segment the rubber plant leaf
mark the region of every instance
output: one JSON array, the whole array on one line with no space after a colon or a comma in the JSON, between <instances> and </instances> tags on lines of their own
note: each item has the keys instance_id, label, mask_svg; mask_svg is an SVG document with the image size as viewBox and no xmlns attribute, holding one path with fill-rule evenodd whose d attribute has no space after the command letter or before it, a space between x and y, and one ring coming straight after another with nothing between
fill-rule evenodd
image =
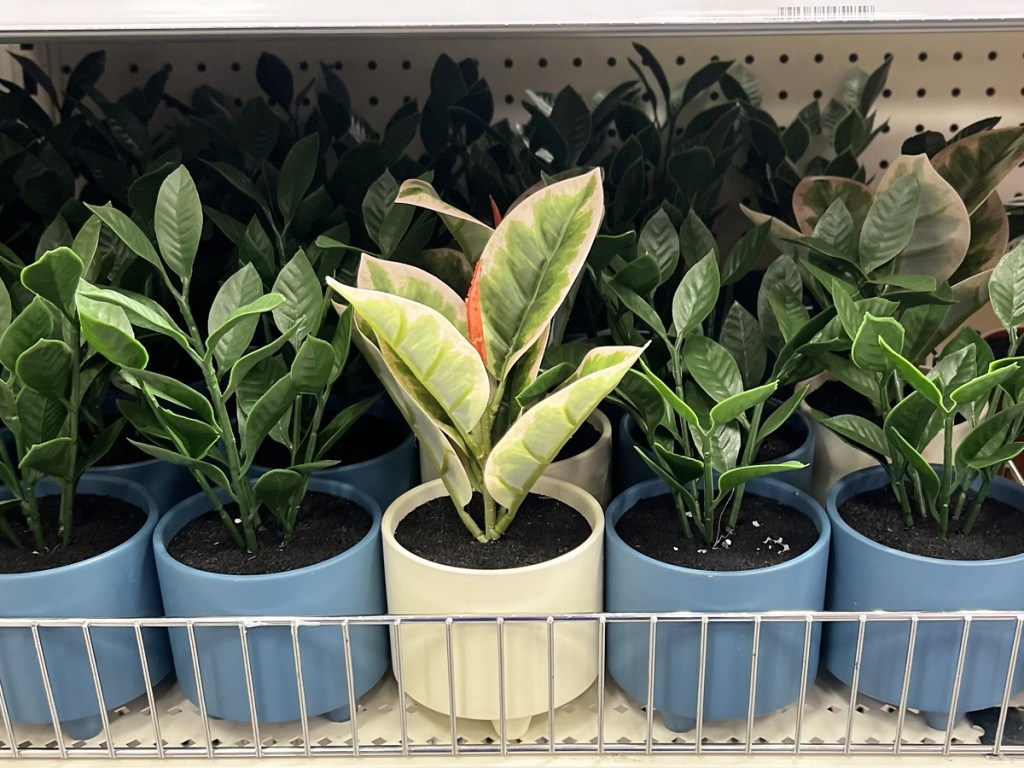
<instances>
[{"instance_id":1,"label":"rubber plant leaf","mask_svg":"<svg viewBox=\"0 0 1024 768\"><path fill-rule=\"evenodd\" d=\"M516 511L537 480L564 445L639 358L643 351L641 347L600 347L588 352L575 375L559 390L524 413L495 445L484 468L484 481L488 490L499 505L511 511Z\"/></svg>"},{"instance_id":2,"label":"rubber plant leaf","mask_svg":"<svg viewBox=\"0 0 1024 768\"><path fill-rule=\"evenodd\" d=\"M976 212L1009 173L1024 159L1024 127L1013 127L980 132L950 144L934 156L931 162L937 171L956 191L970 213Z\"/></svg>"},{"instance_id":3,"label":"rubber plant leaf","mask_svg":"<svg viewBox=\"0 0 1024 768\"><path fill-rule=\"evenodd\" d=\"M459 244L472 263L477 263L494 230L490 227L442 200L430 183L417 179L410 179L403 183L397 194L395 202L423 208L438 213L446 227Z\"/></svg>"},{"instance_id":4,"label":"rubber plant leaf","mask_svg":"<svg viewBox=\"0 0 1024 768\"><path fill-rule=\"evenodd\" d=\"M444 282L428 272L411 265L379 259L364 253L361 258L357 276L356 286L361 289L380 291L411 300L432 308L445 317L464 337L468 338L467 317L465 303L457 293Z\"/></svg>"}]
</instances>

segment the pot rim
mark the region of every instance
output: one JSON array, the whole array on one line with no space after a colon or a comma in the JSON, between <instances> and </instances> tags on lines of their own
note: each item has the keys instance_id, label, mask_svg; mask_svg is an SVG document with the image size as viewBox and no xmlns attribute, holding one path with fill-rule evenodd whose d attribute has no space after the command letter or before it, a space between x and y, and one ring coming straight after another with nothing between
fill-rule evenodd
<instances>
[{"instance_id":1,"label":"pot rim","mask_svg":"<svg viewBox=\"0 0 1024 768\"><path fill-rule=\"evenodd\" d=\"M295 569L263 574L233 574L217 573L189 566L170 555L167 546L182 528L194 519L213 509L205 492L201 491L186 498L170 509L159 521L153 534L153 548L157 561L182 572L202 575L209 580L220 583L235 583L243 581L253 584L287 580L294 577L332 568L343 558L360 556L368 548L372 548L376 543L375 528L379 533L382 515L379 505L367 494L352 485L341 481L313 476L308 490L325 493L355 502L371 517L370 530L353 546L325 560ZM200 502L205 500L201 511L181 524L168 536L168 529ZM226 497L226 493L220 488L215 491L221 496Z\"/></svg>"},{"instance_id":2,"label":"pot rim","mask_svg":"<svg viewBox=\"0 0 1024 768\"><path fill-rule=\"evenodd\" d=\"M37 571L17 573L0 573L0 583L12 585L20 580L27 581L49 575L74 573L75 569L91 567L103 560L113 559L129 548L138 546L138 540L151 537L158 523L159 513L156 501L140 483L130 479L87 470L82 476L76 490L76 495L91 493L82 489L83 485L96 483L100 485L128 487L146 503L144 507L140 507L146 516L143 525L129 538L112 548L88 558L77 562ZM101 493L97 495L109 495L138 507L135 501L113 493ZM59 491L56 487L50 486L38 496L55 496ZM44 487L49 486L53 481L47 478L42 481ZM9 496L7 489L3 488L0 492L3 496Z\"/></svg>"},{"instance_id":3,"label":"pot rim","mask_svg":"<svg viewBox=\"0 0 1024 768\"><path fill-rule=\"evenodd\" d=\"M831 536L831 519L822 506L807 493L778 479L766 477L752 479L746 483L746 492L766 498L773 498L757 492L764 485L786 494L791 494L812 514L806 514L818 529L818 537L810 548L796 557L781 563L757 568L729 571L716 571L675 565L655 558L629 547L616 531L615 524L631 507L625 507L625 497L630 494L637 497L631 501L670 492L667 483L659 478L654 478L632 486L617 496L609 506L606 523L608 544L652 564L678 572L722 580L748 578L752 575L796 567L821 555L822 550L827 554ZM806 510L777 499L772 499L793 508L802 513Z\"/></svg>"},{"instance_id":4,"label":"pot rim","mask_svg":"<svg viewBox=\"0 0 1024 768\"><path fill-rule=\"evenodd\" d=\"M960 560L932 557L907 552L879 543L859 532L847 523L838 512L837 499L842 495L843 502L858 494L843 495L849 485L860 479L869 478L869 485L862 489L858 493L876 489L888 484L888 477L883 466L873 466L854 471L845 475L835 482L829 489L825 505L825 510L833 526L837 529L850 536L860 544L880 552L906 558L916 562L947 565L951 567L971 568L983 567L993 564L1004 564L1019 561L1024 562L1024 552L1006 557L981 560ZM1020 489L1020 493L1024 494L1024 487L1018 486L1005 478L995 477L995 485L1009 489ZM875 474L881 482L874 484ZM1024 514L1024 502L1020 508Z\"/></svg>"},{"instance_id":5,"label":"pot rim","mask_svg":"<svg viewBox=\"0 0 1024 768\"><path fill-rule=\"evenodd\" d=\"M599 408L595 408L584 421L597 429L598 437L593 444L582 452L551 463L560 465L575 461L584 462L593 458L601 449L603 444L611 443L612 435L612 427L610 419Z\"/></svg>"},{"instance_id":6,"label":"pot rim","mask_svg":"<svg viewBox=\"0 0 1024 768\"><path fill-rule=\"evenodd\" d=\"M408 506L407 514L424 502L448 495L441 478L417 485L394 500L384 513L381 528L383 549L391 549L414 562L446 573L466 575L512 575L532 573L544 569L555 568L582 552L595 546L601 546L604 537L605 515L598 502L587 491L567 481L542 475L530 492L545 495L541 487L552 485L563 486L572 492L580 494L582 501L589 506L594 520L590 535L576 547L552 559L532 565L501 569L480 569L450 566L427 559L413 553L399 543L395 537L392 522L400 510ZM591 519L573 503L560 500L570 506L589 523ZM419 501L416 506L408 507L413 498L425 494L433 494Z\"/></svg>"}]
</instances>

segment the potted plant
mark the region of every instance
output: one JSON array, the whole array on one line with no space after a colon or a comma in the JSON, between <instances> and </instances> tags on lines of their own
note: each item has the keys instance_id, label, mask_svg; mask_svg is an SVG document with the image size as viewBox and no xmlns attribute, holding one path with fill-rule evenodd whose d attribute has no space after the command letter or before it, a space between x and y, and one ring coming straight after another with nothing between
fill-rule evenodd
<instances>
[{"instance_id":1,"label":"potted plant","mask_svg":"<svg viewBox=\"0 0 1024 768\"><path fill-rule=\"evenodd\" d=\"M385 511L384 548L389 611L399 614L559 613L600 611L603 515L592 495L567 483L542 476L547 465L640 355L640 347L609 347L592 350L576 370L562 378L537 374L552 318L578 275L600 224L603 206L599 171L551 185L529 197L506 216L490 236L475 267L475 277L465 301L442 282L417 268L363 257L356 288L331 281L331 285L357 315L356 342L423 444L440 477L403 495ZM548 710L547 632L540 626L510 626L504 629L504 668L499 669L493 626L464 625L453 627L455 715L497 721L504 712L507 738L521 736L533 715ZM407 624L401 628L405 693L431 710L449 712L444 627ZM555 707L580 695L597 676L596 625L581 623L555 632Z\"/></svg>"},{"instance_id":2,"label":"potted plant","mask_svg":"<svg viewBox=\"0 0 1024 768\"><path fill-rule=\"evenodd\" d=\"M349 324L343 316L336 325L323 322L328 306L316 277L299 253L279 275L274 292L266 293L256 268L246 264L222 285L213 303L204 336L188 300L203 220L201 203L191 178L182 166L161 184L155 216L156 247L126 216L113 216L115 231L129 249L154 267L176 304L181 323L155 302L130 292L93 287L82 288L90 309L81 313L86 336L140 392L144 406L125 408L126 415L145 440L135 443L148 454L188 466L204 491L175 506L153 532L160 587L168 616L376 614L384 610L378 505L367 495L346 484L316 477L314 471L334 465L323 454L367 403L352 405L326 424L322 422L332 386L348 358ZM351 632L352 670L347 670L336 626L300 631L306 713L348 719L350 702L375 684L387 667L387 638L383 628L357 627ZM242 648L235 627L198 627L194 633L207 711L211 716L244 721L252 717ZM300 711L289 627L268 627L248 631L254 713L264 723L296 719ZM203 372L205 392L145 369L144 361L128 359L121 352L138 327L172 338ZM173 630L171 643L180 685L194 702L198 696L188 633ZM272 434L289 448L290 462L251 477L259 446ZM270 312L279 335L262 345L250 348L262 314ZM305 422L302 399L314 400L313 418ZM350 674L355 686L350 692L345 678Z\"/></svg>"},{"instance_id":3,"label":"potted plant","mask_svg":"<svg viewBox=\"0 0 1024 768\"><path fill-rule=\"evenodd\" d=\"M804 468L802 462L754 463L760 444L795 412L805 392L799 389L765 418L764 405L778 387L779 378L799 364L801 346L813 342L824 324L820 319L809 322L781 350L769 381L747 389L737 361L726 348L696 331L713 308L719 282L717 263L712 252L687 273L678 291L697 300L676 302L675 328L686 340L674 350L690 375L686 381L662 380L644 365L644 373L630 371L618 390L621 402L645 432L654 450L635 450L659 479L641 482L618 496L609 508L606 530L606 609L615 612L819 610L823 607L830 527L821 507L799 489L765 476ZM754 628L751 622L713 624L707 634L704 701L698 702L698 678L701 661L701 628L696 622L660 624L655 643L657 679L648 681L650 629L643 623L616 623L608 627L608 668L618 684L633 697L646 701L649 684L653 684L653 702L669 729L682 732L693 728L699 711L705 719L731 719L747 715L749 698L750 665L735 663L752 652ZM804 647L802 622L761 626L754 714L763 714L793 702L799 694ZM815 626L809 646L809 680L814 680L821 628Z\"/></svg>"},{"instance_id":4,"label":"potted plant","mask_svg":"<svg viewBox=\"0 0 1024 768\"><path fill-rule=\"evenodd\" d=\"M889 392L881 427L865 420L851 420L844 437L870 453L880 465L848 474L830 489L827 506L834 530L828 608L841 611L882 610L951 611L977 609L1020 610L1024 555L1019 528L1024 499L1019 486L996 476L1000 466L1024 451L1024 443L1014 442L1024 427L1020 358L994 359L987 345L972 331L963 332L947 346L935 367L926 376L902 352L906 342L904 328L893 319L865 313L859 323L854 362ZM1014 629L1012 622L979 622L971 629L961 674L957 672L962 626L956 623L921 622L917 630L911 671L905 669L910 623L897 622L865 628L858 689L883 701L900 702L906 678L908 706L921 710L930 726L944 731L967 711L996 706L1002 699ZM1023 319L1018 286L1024 273L1024 248L1019 247L1004 257L991 275L992 306L1017 347L1016 329ZM830 625L825 640L826 665L840 680L851 681L858 628L848 623ZM943 448L940 464L928 463L923 450L939 434ZM968 426L968 433L954 445L954 424L961 417ZM1011 684L1016 692L1024 683L1019 671ZM907 395L893 382L904 382L912 391ZM957 677L958 697L952 698Z\"/></svg>"},{"instance_id":5,"label":"potted plant","mask_svg":"<svg viewBox=\"0 0 1024 768\"><path fill-rule=\"evenodd\" d=\"M80 428L79 414L88 389L102 374L105 362L85 340L78 323L91 304L77 289L87 265L73 250L63 247L48 251L21 271L20 287L32 295L28 305L13 315L10 291L0 282L0 418L11 434L11 441L0 442L0 480L4 486L0 500L0 615L8 618L80 616L93 617L151 617L163 615L150 541L157 519L157 506L143 487L131 481L86 472L110 448L122 424L117 421L90 441ZM41 628L39 633L50 687L46 688L29 629L0 629L0 679L13 722L52 723L47 694L51 689L59 723L73 738L91 738L102 729L108 711L146 692L143 665L132 629L97 629L92 632L94 659L103 682L102 706L94 686L88 651L79 628ZM165 630L149 628L143 632L150 681L159 682L171 668ZM140 344L125 344L124 355L136 365L145 365L147 354Z\"/></svg>"},{"instance_id":6,"label":"potted plant","mask_svg":"<svg viewBox=\"0 0 1024 768\"><path fill-rule=\"evenodd\" d=\"M811 298L818 306L831 307L837 284L847 294L876 305L896 306L891 312L907 329L909 336L904 354L916 364L926 366L933 351L988 300L988 275L1007 246L1006 215L994 189L1024 156L1024 128L983 131L958 139L931 157L924 155L902 156L892 163L873 190L853 180L827 177L804 179L794 192L793 209L799 230L772 219L773 239L793 254ZM839 416L859 402L859 414L878 419L881 407L876 394L843 374L852 367L835 358L848 354L849 339L845 350L818 348L815 358L835 382L813 381L807 404L827 416ZM832 483L852 468L872 465L871 456L848 448L824 429L817 429L813 492L821 500ZM838 317L833 323L834 337L844 336ZM928 456L935 459L942 451L937 444ZM801 301L788 298L789 305L797 309ZM747 212L757 222L767 218Z\"/></svg>"},{"instance_id":7,"label":"potted plant","mask_svg":"<svg viewBox=\"0 0 1024 768\"><path fill-rule=\"evenodd\" d=\"M767 303L762 301L758 319L735 298L736 285L752 271L769 239L767 223L751 229L721 260L715 238L692 210L678 230L667 212L660 208L646 223L638 238L628 237L614 249L604 249L592 255L587 263L606 308L612 337L619 343L637 343L650 338L646 359L673 391L682 393L689 375L684 356L685 343L691 334L716 339L730 355L745 387L754 387L772 380L784 387L793 384L805 371L793 358L787 367L777 367L769 380L767 366L769 351L778 356L784 341ZM653 432L660 424L660 417L650 421L629 402L628 384L634 379L628 376L624 385L610 400L624 411L615 449L615 479L618 492L655 475L636 448L641 445L649 458L657 437ZM758 443L757 452L749 458L760 462L785 461L809 462L814 452L813 432L807 418L793 410L785 422ZM810 465L780 476L805 491L810 486ZM773 272L764 283L766 291L777 279ZM681 278L675 279L680 268L685 268Z\"/></svg>"}]
</instances>

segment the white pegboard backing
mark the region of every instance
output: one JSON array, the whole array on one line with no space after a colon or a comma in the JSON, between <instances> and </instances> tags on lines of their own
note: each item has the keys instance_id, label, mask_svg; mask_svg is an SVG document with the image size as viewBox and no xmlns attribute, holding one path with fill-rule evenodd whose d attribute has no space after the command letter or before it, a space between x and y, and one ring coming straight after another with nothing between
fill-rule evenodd
<instances>
[{"instance_id":1,"label":"white pegboard backing","mask_svg":"<svg viewBox=\"0 0 1024 768\"><path fill-rule=\"evenodd\" d=\"M140 84L167 62L173 65L170 91L185 98L198 86L206 83L233 95L237 104L259 93L254 72L259 53L269 49L292 66L298 88L325 62L337 67L352 95L354 107L379 128L406 98L425 98L432 66L439 53L476 58L495 95L496 113L518 119L526 116L520 105L526 90L556 90L569 83L586 96L634 77L627 60L635 55L627 37L423 37L398 35L336 38L316 36L262 40L240 38L194 42L142 40L135 41L54 43L36 46L36 53L59 77L87 52L105 47L108 54L107 72L99 86L111 96ZM890 55L894 57L888 86L875 106L881 120L889 120L889 130L878 138L866 154L867 169L876 172L897 154L902 140L925 128L949 135L978 119L1000 114L1004 126L1024 123L1024 35L1011 32L930 33L652 37L640 39L658 56L673 84L680 83L713 57L736 59L754 71L765 89L764 107L783 125L812 98L838 96L845 73L854 65L870 71ZM1000 190L1005 199L1024 197L1024 173L1017 171Z\"/></svg>"}]
</instances>

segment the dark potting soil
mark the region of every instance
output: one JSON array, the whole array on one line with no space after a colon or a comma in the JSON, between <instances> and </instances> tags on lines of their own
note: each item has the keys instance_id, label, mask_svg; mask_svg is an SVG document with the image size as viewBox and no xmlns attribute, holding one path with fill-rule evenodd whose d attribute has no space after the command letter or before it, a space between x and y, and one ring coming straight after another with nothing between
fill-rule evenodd
<instances>
[{"instance_id":1,"label":"dark potting soil","mask_svg":"<svg viewBox=\"0 0 1024 768\"><path fill-rule=\"evenodd\" d=\"M855 530L874 541L897 550L923 556L950 560L971 561L1004 558L1024 553L1024 514L1011 506L990 498L986 499L970 534L965 536L961 530L964 519L950 522L950 530L946 539L940 538L937 525L931 520L917 520L911 529L904 524L902 510L890 487L886 487L862 493L848 500L839 507L839 514Z\"/></svg>"},{"instance_id":2,"label":"dark potting soil","mask_svg":"<svg viewBox=\"0 0 1024 768\"><path fill-rule=\"evenodd\" d=\"M355 502L324 493L309 492L303 500L291 542L285 546L281 543L281 530L276 518L266 512L262 526L257 533L258 547L256 554L247 553L234 542L217 513L212 511L192 520L174 536L168 547L169 554L183 564L207 572L236 575L260 575L288 571L309 566L331 558L353 547L370 531L372 521L370 515ZM237 514L237 504L224 507L229 514Z\"/></svg>"},{"instance_id":3,"label":"dark potting soil","mask_svg":"<svg viewBox=\"0 0 1024 768\"><path fill-rule=\"evenodd\" d=\"M78 494L75 498L72 522L73 542L65 547L58 537L59 517L59 496L49 496L38 499L47 550L38 553L33 550L33 539L20 513L7 516L24 547L14 547L7 538L0 534L0 573L24 573L41 571L80 562L104 553L127 541L143 527L147 517L142 509L122 499L103 495Z\"/></svg>"},{"instance_id":4,"label":"dark potting soil","mask_svg":"<svg viewBox=\"0 0 1024 768\"><path fill-rule=\"evenodd\" d=\"M581 426L570 438L555 457L554 461L559 461L576 456L591 448L598 442L600 435L599 431L589 422L584 422Z\"/></svg>"},{"instance_id":5,"label":"dark potting soil","mask_svg":"<svg viewBox=\"0 0 1024 768\"><path fill-rule=\"evenodd\" d=\"M776 501L747 493L744 497L736 529L729 533L723 532L715 544L710 545L697 535L691 539L684 538L671 494L664 494L641 499L618 520L615 530L627 545L645 555L676 566L712 571L741 571L767 567L788 561L809 550L819 538L818 530L809 518L787 506Z\"/></svg>"},{"instance_id":6,"label":"dark potting soil","mask_svg":"<svg viewBox=\"0 0 1024 768\"><path fill-rule=\"evenodd\" d=\"M457 567L485 570L494 570L528 566L551 560L576 548L590 536L592 528L584 517L570 506L554 498L531 493L522 504L509 528L496 542L481 543L472 538L455 510L451 499L445 496L430 500L409 513L399 524L395 532L396 540L412 553L436 563ZM467 509L480 526L483 521L483 500L481 495L475 494Z\"/></svg>"},{"instance_id":7,"label":"dark potting soil","mask_svg":"<svg viewBox=\"0 0 1024 768\"><path fill-rule=\"evenodd\" d=\"M830 416L849 414L861 416L876 423L880 423L880 418L869 401L861 394L837 381L828 380L824 382L820 387L808 394L805 400L809 406Z\"/></svg>"},{"instance_id":8,"label":"dark potting soil","mask_svg":"<svg viewBox=\"0 0 1024 768\"><path fill-rule=\"evenodd\" d=\"M389 420L371 415L367 415L359 419L339 441L328 452L326 459L337 461L342 465L350 465L376 458L396 448L405 438L408 433L404 427ZM291 463L289 452L283 445L272 440L266 440L257 453L255 461L257 465L272 468L288 467Z\"/></svg>"},{"instance_id":9,"label":"dark potting soil","mask_svg":"<svg viewBox=\"0 0 1024 768\"><path fill-rule=\"evenodd\" d=\"M805 439L805 432L788 420L782 424L778 429L767 437L761 444L755 457L755 461L759 463L776 461L798 449L803 443Z\"/></svg>"}]
</instances>

